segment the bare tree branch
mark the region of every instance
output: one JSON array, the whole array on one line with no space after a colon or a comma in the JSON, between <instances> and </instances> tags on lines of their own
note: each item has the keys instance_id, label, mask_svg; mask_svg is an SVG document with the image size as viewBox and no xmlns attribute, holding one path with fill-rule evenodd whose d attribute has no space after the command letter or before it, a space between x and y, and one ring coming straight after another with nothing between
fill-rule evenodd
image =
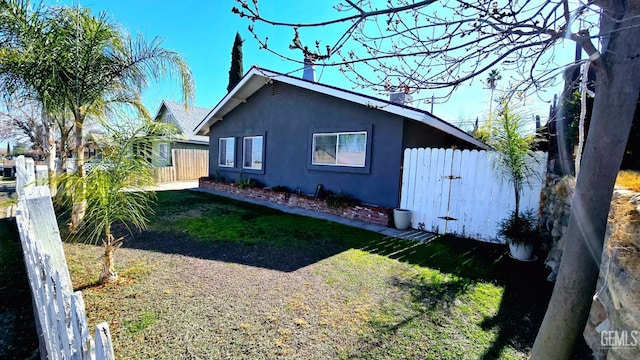
<instances>
[{"instance_id":1,"label":"bare tree branch","mask_svg":"<svg viewBox=\"0 0 640 360\"><path fill-rule=\"evenodd\" d=\"M494 67L518 71L523 81L518 81L522 89L539 89L541 83L537 78L543 74L558 73L561 66L553 61L553 45L564 40L577 42L593 58L600 54L588 35L597 29L599 9L594 2L576 3L563 0L532 1L457 0L433 1L389 0L382 4L367 0L347 0L334 6L338 13L353 13L323 21L313 22L278 21L261 15L257 1L236 0L240 6L234 7L233 12L250 21L249 31L262 48L286 60L301 64L304 58L312 59L319 66L337 67L357 87L369 87L376 91L385 91L409 85L411 92L428 89L453 89ZM269 44L269 37L259 34L258 24L292 29L294 34L291 44ZM301 39L305 29L340 25L346 25L335 39L316 39L308 43ZM321 41L330 41L333 45L321 46Z\"/></svg>"}]
</instances>

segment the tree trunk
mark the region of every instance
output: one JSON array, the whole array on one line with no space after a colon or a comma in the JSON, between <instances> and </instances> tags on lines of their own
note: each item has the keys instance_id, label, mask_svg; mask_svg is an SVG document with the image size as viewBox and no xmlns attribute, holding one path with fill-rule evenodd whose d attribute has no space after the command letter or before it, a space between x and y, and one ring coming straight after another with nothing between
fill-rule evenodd
<instances>
[{"instance_id":1,"label":"tree trunk","mask_svg":"<svg viewBox=\"0 0 640 360\"><path fill-rule=\"evenodd\" d=\"M61 135L60 138L60 161L59 165L62 172L66 172L67 168L68 152L68 141L71 130L65 130L64 123L57 122L58 126L60 127L60 131Z\"/></svg>"},{"instance_id":2,"label":"tree trunk","mask_svg":"<svg viewBox=\"0 0 640 360\"><path fill-rule=\"evenodd\" d=\"M84 179L86 175L84 167L84 162L83 127L84 116L81 114L79 108L74 112L75 122L74 136L75 138L75 146L74 153L76 161L76 170L78 177ZM73 195L74 198L73 203L70 230L71 232L77 230L85 215L87 203L84 194L86 187L82 181L81 189L76 189L76 191Z\"/></svg>"},{"instance_id":3,"label":"tree trunk","mask_svg":"<svg viewBox=\"0 0 640 360\"><path fill-rule=\"evenodd\" d=\"M616 22L604 15L601 20L601 31L614 30L618 27L624 29L605 39L605 52L600 59L592 63L597 72L596 89L592 118L584 151L581 167L571 205L571 212L564 250L558 276L549 305L532 350L531 359L566 359L570 356L574 343L582 334L589 312L597 280L612 192L622 159L638 101L640 81L640 57L637 40L640 36L639 0L625 2L609 3L620 6L625 3L626 8L620 10L624 13L623 22Z\"/></svg>"},{"instance_id":4,"label":"tree trunk","mask_svg":"<svg viewBox=\"0 0 640 360\"><path fill-rule=\"evenodd\" d=\"M492 105L493 99L494 87L493 86L489 86L491 87L490 97L489 112L488 120L488 124L487 129L488 127L489 132L491 132L491 128L492 124L491 125L492 119Z\"/></svg>"},{"instance_id":5,"label":"tree trunk","mask_svg":"<svg viewBox=\"0 0 640 360\"><path fill-rule=\"evenodd\" d=\"M517 180L514 179L514 193L515 199L514 197L515 203L515 213L516 219L518 219L520 212L520 200L522 185L518 185Z\"/></svg>"},{"instance_id":6,"label":"tree trunk","mask_svg":"<svg viewBox=\"0 0 640 360\"><path fill-rule=\"evenodd\" d=\"M579 175L580 166L581 162L584 143L584 129L587 106L586 102L588 89L588 77L590 62L591 61L587 60L583 67L582 77L580 87L580 104L581 106L579 118L579 127L578 140L577 151L575 161L575 176Z\"/></svg>"},{"instance_id":7,"label":"tree trunk","mask_svg":"<svg viewBox=\"0 0 640 360\"><path fill-rule=\"evenodd\" d=\"M56 190L53 178L56 172L56 165L55 161L56 157L56 149L55 134L56 130L55 126L56 124L46 112L44 112L43 117L46 124L48 124L46 128L47 129L48 151L48 180L51 196L55 196Z\"/></svg>"},{"instance_id":8,"label":"tree trunk","mask_svg":"<svg viewBox=\"0 0 640 360\"><path fill-rule=\"evenodd\" d=\"M102 271L99 277L99 284L113 283L118 280L118 275L114 268L114 260L113 262L115 251L121 246L121 239L115 240L113 236L110 232L110 230L107 230L103 243L104 251L104 258Z\"/></svg>"}]
</instances>

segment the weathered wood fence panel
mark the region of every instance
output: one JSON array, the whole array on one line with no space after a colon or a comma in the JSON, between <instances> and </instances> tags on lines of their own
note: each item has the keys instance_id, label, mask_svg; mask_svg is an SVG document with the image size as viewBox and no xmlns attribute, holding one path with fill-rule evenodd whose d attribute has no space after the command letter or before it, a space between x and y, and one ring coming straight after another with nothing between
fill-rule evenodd
<instances>
[{"instance_id":1,"label":"weathered wood fence panel","mask_svg":"<svg viewBox=\"0 0 640 360\"><path fill-rule=\"evenodd\" d=\"M73 291L48 186L34 186L40 182L35 176L33 160L19 157L16 163L16 189L19 199L16 220L22 244L24 258L33 298L34 310L38 331L42 359L98 359L115 359L110 335L107 323L97 325L95 346L88 329L82 293Z\"/></svg>"},{"instance_id":2,"label":"weathered wood fence panel","mask_svg":"<svg viewBox=\"0 0 640 360\"><path fill-rule=\"evenodd\" d=\"M171 166L167 166L163 167L156 167L152 170L154 170L154 175L155 181L156 183L160 183L176 181L175 171L175 167Z\"/></svg>"},{"instance_id":3,"label":"weathered wood fence panel","mask_svg":"<svg viewBox=\"0 0 640 360\"><path fill-rule=\"evenodd\" d=\"M172 166L164 167L158 167L154 169L155 180L159 183L164 182L190 180L195 180L208 175L208 163L209 151L207 150L193 149L172 149Z\"/></svg>"},{"instance_id":4,"label":"weathered wood fence panel","mask_svg":"<svg viewBox=\"0 0 640 360\"><path fill-rule=\"evenodd\" d=\"M485 151L422 148L418 149L405 149L404 156L400 207L412 210L412 227L440 233L449 233L491 242L499 241L496 230L498 222L508 216L515 206L515 199L512 186L494 166L495 153ZM530 178L522 193L521 202L521 211L529 209L537 210L539 206L539 198L546 169L546 153L538 152L536 156L537 161L532 165L538 175Z\"/></svg>"}]
</instances>

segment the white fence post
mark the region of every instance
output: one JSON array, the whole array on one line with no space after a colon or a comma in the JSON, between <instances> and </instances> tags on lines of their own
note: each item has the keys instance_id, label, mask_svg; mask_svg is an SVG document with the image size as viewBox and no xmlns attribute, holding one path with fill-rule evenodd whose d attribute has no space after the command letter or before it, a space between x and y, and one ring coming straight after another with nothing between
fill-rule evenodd
<instances>
[{"instance_id":1,"label":"white fence post","mask_svg":"<svg viewBox=\"0 0 640 360\"><path fill-rule=\"evenodd\" d=\"M497 223L507 217L515 206L515 198L511 184L498 173L493 165L494 153L487 151L420 148L418 149L405 149L404 154L400 207L413 211L412 227L440 233L445 232L490 242L502 241L497 236ZM521 198L521 210L539 208L540 193L546 169L546 153L536 152L537 162L534 166L538 175L529 179L529 186L525 185Z\"/></svg>"},{"instance_id":2,"label":"white fence post","mask_svg":"<svg viewBox=\"0 0 640 360\"><path fill-rule=\"evenodd\" d=\"M110 331L107 323L104 322L97 325L95 333L96 343L96 351L95 351L97 359L115 359Z\"/></svg>"},{"instance_id":3,"label":"white fence post","mask_svg":"<svg viewBox=\"0 0 640 360\"><path fill-rule=\"evenodd\" d=\"M39 185L47 185L48 183L48 175L49 177L48 170L48 166L46 165L36 165L35 168L35 175L36 183Z\"/></svg>"},{"instance_id":4,"label":"white fence post","mask_svg":"<svg viewBox=\"0 0 640 360\"><path fill-rule=\"evenodd\" d=\"M32 292L35 316L37 324L42 359L64 359L93 360L114 359L113 347L107 323L101 323L96 329L96 338L100 345L99 349L94 348L87 324L84 303L81 292L73 292L71 283L48 186L34 186L36 177L33 160L19 157L16 163L17 191L19 200L16 218L29 280Z\"/></svg>"}]
</instances>

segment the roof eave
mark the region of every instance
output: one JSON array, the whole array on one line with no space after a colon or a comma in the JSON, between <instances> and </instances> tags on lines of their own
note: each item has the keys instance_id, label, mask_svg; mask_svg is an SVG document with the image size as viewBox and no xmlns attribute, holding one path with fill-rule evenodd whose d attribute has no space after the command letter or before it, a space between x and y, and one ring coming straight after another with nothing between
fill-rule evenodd
<instances>
[{"instance_id":1,"label":"roof eave","mask_svg":"<svg viewBox=\"0 0 640 360\"><path fill-rule=\"evenodd\" d=\"M208 135L210 127L215 123L222 120L226 114L242 103L246 102L246 99L263 86L269 83L274 79L292 85L346 100L372 108L376 108L399 116L418 121L458 138L482 149L488 149L488 146L471 135L449 123L432 115L432 114L363 95L326 85L313 82L263 69L252 67L243 77L239 83L221 100L195 129L193 134L202 135ZM250 87L245 89L246 85Z\"/></svg>"},{"instance_id":2,"label":"roof eave","mask_svg":"<svg viewBox=\"0 0 640 360\"><path fill-rule=\"evenodd\" d=\"M219 103L213 108L197 126L194 130L194 134L199 135L208 135L210 127L216 122L222 120L225 115L239 105L246 102L246 99L265 84L270 82L269 77L259 73L271 73L267 71L261 70L253 66L243 77L235 87L221 99ZM244 88L249 85L253 85L248 89Z\"/></svg>"}]
</instances>

